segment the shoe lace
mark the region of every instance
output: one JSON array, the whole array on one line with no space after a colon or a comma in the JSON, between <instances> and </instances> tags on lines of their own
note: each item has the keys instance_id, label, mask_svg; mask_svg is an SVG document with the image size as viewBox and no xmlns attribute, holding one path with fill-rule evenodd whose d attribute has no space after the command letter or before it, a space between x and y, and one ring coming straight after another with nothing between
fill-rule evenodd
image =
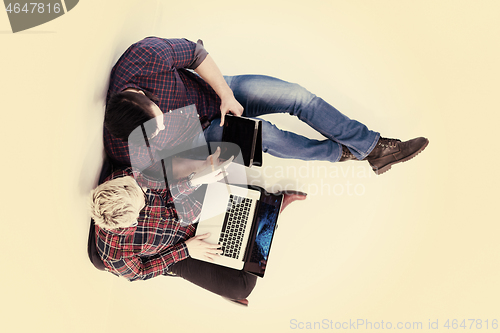
<instances>
[{"instance_id":1,"label":"shoe lace","mask_svg":"<svg viewBox=\"0 0 500 333\"><path fill-rule=\"evenodd\" d=\"M383 147L386 148L395 148L399 142L401 142L402 141L398 139L384 138L380 138L379 142L378 144Z\"/></svg>"},{"instance_id":2,"label":"shoe lace","mask_svg":"<svg viewBox=\"0 0 500 333\"><path fill-rule=\"evenodd\" d=\"M354 156L347 147L343 146L342 149L342 157L346 158L353 157L354 157Z\"/></svg>"}]
</instances>

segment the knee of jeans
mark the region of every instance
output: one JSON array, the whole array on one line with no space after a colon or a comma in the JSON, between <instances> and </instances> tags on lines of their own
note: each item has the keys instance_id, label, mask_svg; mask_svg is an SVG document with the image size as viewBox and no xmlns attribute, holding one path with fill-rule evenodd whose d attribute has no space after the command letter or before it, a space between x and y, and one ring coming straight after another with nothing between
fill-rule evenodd
<instances>
[{"instance_id":1,"label":"knee of jeans","mask_svg":"<svg viewBox=\"0 0 500 333\"><path fill-rule=\"evenodd\" d=\"M263 152L267 152L270 148L272 150L276 142L279 143L283 141L284 139L283 135L283 131L278 128L273 124L267 121L263 120L262 121L262 146Z\"/></svg>"},{"instance_id":2,"label":"knee of jeans","mask_svg":"<svg viewBox=\"0 0 500 333\"><path fill-rule=\"evenodd\" d=\"M290 92L289 93L293 95L295 99L295 106L293 110L293 114L291 111L290 114L292 114L299 115L302 109L308 105L316 96L303 87L298 84L293 83L295 84L291 84Z\"/></svg>"}]
</instances>

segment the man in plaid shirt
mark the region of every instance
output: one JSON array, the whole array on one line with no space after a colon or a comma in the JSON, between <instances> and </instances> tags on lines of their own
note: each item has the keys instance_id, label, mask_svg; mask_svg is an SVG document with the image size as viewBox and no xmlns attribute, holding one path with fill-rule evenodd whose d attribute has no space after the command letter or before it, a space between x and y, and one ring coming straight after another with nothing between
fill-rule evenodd
<instances>
[{"instance_id":1,"label":"man in plaid shirt","mask_svg":"<svg viewBox=\"0 0 500 333\"><path fill-rule=\"evenodd\" d=\"M381 138L379 133L370 130L360 122L350 119L320 98L298 85L267 76L255 75L223 76L200 40L196 43L183 39L167 39L149 37L130 46L114 66L111 75L105 117L104 142L106 151L113 160L122 164L131 165L127 139L132 130L149 119L158 118L158 126L152 135L155 150L171 149L182 144L204 141L221 142L223 119L228 112L237 116L256 117L260 115L275 113L288 113L296 116L325 136L326 140L313 140L291 132L283 131L267 121L263 121L263 151L278 157L336 162L350 160L367 160L377 174L387 171L395 164L413 158L427 146L428 140L422 137L404 142L396 139ZM192 118L176 110L193 104L198 112ZM142 94L146 101L139 106L133 95ZM140 164L147 165L150 157L145 152L138 155L145 160ZM195 131L201 125L202 131Z\"/></svg>"}]
</instances>

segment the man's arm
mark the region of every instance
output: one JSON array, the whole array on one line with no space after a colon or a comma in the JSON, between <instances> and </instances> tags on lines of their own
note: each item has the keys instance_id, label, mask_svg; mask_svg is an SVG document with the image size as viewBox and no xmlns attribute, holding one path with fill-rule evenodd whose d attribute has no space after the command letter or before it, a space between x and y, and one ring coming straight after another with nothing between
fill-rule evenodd
<instances>
[{"instance_id":1,"label":"man's arm","mask_svg":"<svg viewBox=\"0 0 500 333\"><path fill-rule=\"evenodd\" d=\"M221 100L221 127L223 124L225 115L230 112L237 116L241 116L243 112L243 108L239 102L235 99L233 93L225 81L222 74L212 58L206 51L201 40L196 43L183 39L164 39L153 37L155 38L147 38L137 44L142 46L133 52L145 52L148 56L135 55L134 59L139 58L142 62L140 67L142 76L161 73L165 69L169 71L179 68L187 68L192 69L204 79L214 90ZM166 48L160 47L161 52L155 47L158 42L168 45ZM154 66L144 67L144 65L153 62L157 64L162 64L162 66ZM133 68L138 68L138 64L134 64Z\"/></svg>"},{"instance_id":2,"label":"man's arm","mask_svg":"<svg viewBox=\"0 0 500 333\"><path fill-rule=\"evenodd\" d=\"M205 59L195 70L214 90L221 99L221 121L220 126L223 126L225 115L229 112L237 116L241 116L243 112L243 108L239 102L235 99L232 91L224 79L223 76L218 67L210 55L207 55Z\"/></svg>"}]
</instances>

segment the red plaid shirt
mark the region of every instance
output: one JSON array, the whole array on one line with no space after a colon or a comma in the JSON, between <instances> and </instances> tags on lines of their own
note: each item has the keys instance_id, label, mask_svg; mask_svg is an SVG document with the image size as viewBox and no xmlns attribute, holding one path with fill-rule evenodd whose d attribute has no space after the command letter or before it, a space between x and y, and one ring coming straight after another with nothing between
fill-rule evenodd
<instances>
[{"instance_id":1,"label":"red plaid shirt","mask_svg":"<svg viewBox=\"0 0 500 333\"><path fill-rule=\"evenodd\" d=\"M220 100L212 88L200 77L189 69L195 69L205 58L207 54L201 41L196 43L183 39L165 39L154 37L149 37L130 46L120 58L113 68L111 73L109 89L107 95L107 101L112 94L120 92L128 88L134 88L148 91L156 95L159 99L158 106L164 113L183 107L194 104L200 119L204 125L204 129L211 120L220 116ZM165 129L154 139L157 149L171 148L194 139L194 127L199 126L199 117L193 117L190 121L186 121L184 114L172 112L165 117ZM127 143L113 136L104 128L104 147L109 156L114 160L125 165L130 165L130 157ZM144 154L144 164L150 163L148 154Z\"/></svg>"},{"instance_id":2,"label":"red plaid shirt","mask_svg":"<svg viewBox=\"0 0 500 333\"><path fill-rule=\"evenodd\" d=\"M166 273L171 265L188 257L189 255L185 241L196 233L193 224L180 222L172 198L179 202L188 197L198 187L192 187L186 178L174 186L170 186L171 197L166 190L154 190L154 181L146 192L146 205L140 213L137 226L112 230L103 229L96 225L95 229L96 235L96 246L105 266L116 275L122 276L131 281L141 279L145 280ZM139 174L134 174L130 168L116 171L105 180L126 176L144 177ZM143 183L148 180L140 179Z\"/></svg>"}]
</instances>

